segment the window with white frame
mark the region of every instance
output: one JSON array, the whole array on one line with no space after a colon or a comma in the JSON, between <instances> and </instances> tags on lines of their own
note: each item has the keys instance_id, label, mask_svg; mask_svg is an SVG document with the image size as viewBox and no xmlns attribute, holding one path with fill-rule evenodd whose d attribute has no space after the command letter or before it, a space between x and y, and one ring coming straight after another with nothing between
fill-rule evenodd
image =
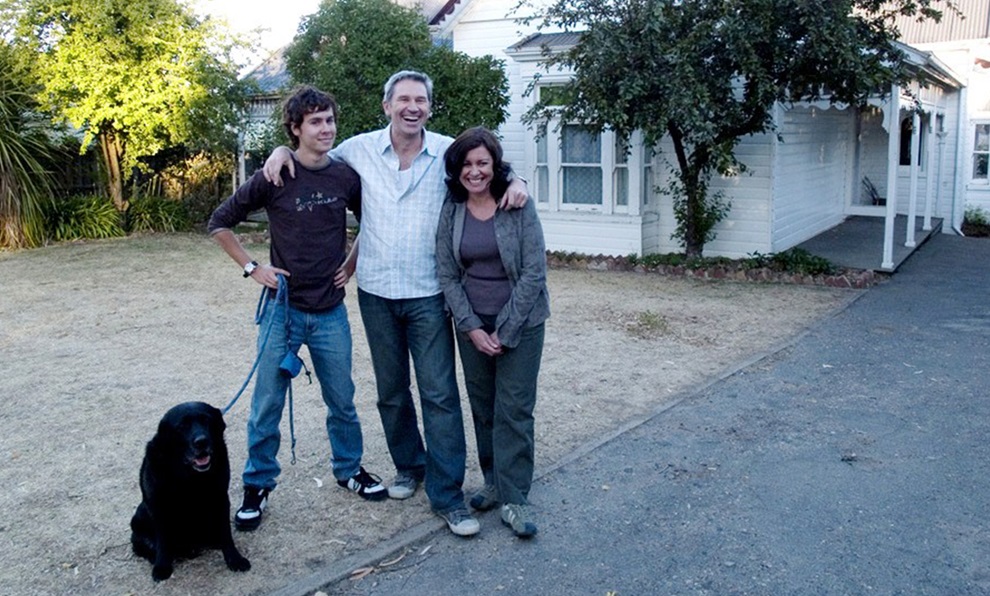
<instances>
[{"instance_id":1,"label":"window with white frame","mask_svg":"<svg viewBox=\"0 0 990 596\"><path fill-rule=\"evenodd\" d=\"M975 182L988 183L990 180L990 123L976 123L975 128L972 164L972 180Z\"/></svg>"},{"instance_id":2,"label":"window with white frame","mask_svg":"<svg viewBox=\"0 0 990 596\"><path fill-rule=\"evenodd\" d=\"M602 148L601 135L578 125L565 124L561 128L561 148L562 204L578 207L600 208L603 202Z\"/></svg>"},{"instance_id":3,"label":"window with white frame","mask_svg":"<svg viewBox=\"0 0 990 596\"><path fill-rule=\"evenodd\" d=\"M533 169L535 197L538 208L556 211L590 211L608 214L639 214L642 198L650 192L642 190L644 174L650 174L649 164L644 168L640 133L634 133L629 139L623 139L610 130L598 132L580 125L552 119L536 126L534 143L529 153ZM555 90L554 85L539 87L539 94L544 98Z\"/></svg>"}]
</instances>

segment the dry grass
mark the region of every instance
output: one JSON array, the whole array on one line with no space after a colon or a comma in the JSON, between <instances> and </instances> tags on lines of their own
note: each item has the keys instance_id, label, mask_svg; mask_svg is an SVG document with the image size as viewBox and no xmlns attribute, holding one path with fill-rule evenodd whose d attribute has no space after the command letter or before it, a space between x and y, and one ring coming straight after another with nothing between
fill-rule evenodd
<instances>
[{"instance_id":1,"label":"dry grass","mask_svg":"<svg viewBox=\"0 0 990 596\"><path fill-rule=\"evenodd\" d=\"M165 409L181 401L201 399L222 407L241 385L254 357L256 284L245 279L217 246L199 235L139 237L0 254L0 370L0 437L0 487L0 509L7 514L0 524L0 594L263 594L293 582L339 557L366 549L431 517L423 492L404 502L367 503L336 487L328 467L329 448L323 426L325 411L316 386L295 385L298 464L288 466L287 441L283 441L283 473L261 530L234 538L254 567L246 575L228 572L218 551L178 565L173 578L156 587L150 579L150 565L130 553L128 520L140 499L137 477L144 446ZM796 286L700 282L631 273L551 271L550 285L553 314L548 326L536 430L538 468L545 469L582 444L661 407L671 397L792 336L855 295L851 291ZM357 405L365 433L365 466L388 480L393 475L374 405L374 383L352 283L347 300L354 338ZM229 413L227 436L234 473L230 494L239 502L248 395ZM470 435L468 489L480 485ZM268 249L256 245L252 254L261 259Z\"/></svg>"}]
</instances>

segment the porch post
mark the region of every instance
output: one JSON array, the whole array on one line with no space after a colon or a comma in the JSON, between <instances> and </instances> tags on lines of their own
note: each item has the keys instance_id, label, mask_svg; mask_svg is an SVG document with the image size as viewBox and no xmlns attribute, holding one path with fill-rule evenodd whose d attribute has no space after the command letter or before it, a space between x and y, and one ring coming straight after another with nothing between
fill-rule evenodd
<instances>
[{"instance_id":1,"label":"porch post","mask_svg":"<svg viewBox=\"0 0 990 596\"><path fill-rule=\"evenodd\" d=\"M893 242L897 195L896 190L900 148L900 117L900 86L893 84L890 91L890 100L888 104L886 118L888 133L887 180L883 252L881 268L890 270L894 268L893 257Z\"/></svg>"},{"instance_id":2,"label":"porch post","mask_svg":"<svg viewBox=\"0 0 990 596\"><path fill-rule=\"evenodd\" d=\"M915 110L912 117L912 135L910 141L910 173L909 194L908 215L906 229L906 238L905 247L916 247L915 230L916 210L918 187L918 179L920 155L919 141L921 136L921 121L919 111ZM916 134L919 139L913 139Z\"/></svg>"},{"instance_id":3,"label":"porch post","mask_svg":"<svg viewBox=\"0 0 990 596\"><path fill-rule=\"evenodd\" d=\"M936 175L936 151L935 149L937 134L935 130L935 125L937 118L937 113L933 111L929 113L928 132L926 143L926 150L927 156L926 163L928 164L927 177L927 185L924 218L923 223L923 230L928 231L932 230L932 213L934 200ZM939 162L939 173L941 168Z\"/></svg>"}]
</instances>

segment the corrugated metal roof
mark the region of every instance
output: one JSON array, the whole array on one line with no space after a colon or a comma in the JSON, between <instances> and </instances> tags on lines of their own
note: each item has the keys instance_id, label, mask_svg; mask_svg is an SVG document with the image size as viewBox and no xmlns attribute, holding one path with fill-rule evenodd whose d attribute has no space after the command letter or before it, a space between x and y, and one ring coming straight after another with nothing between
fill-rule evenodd
<instances>
[{"instance_id":1,"label":"corrugated metal roof","mask_svg":"<svg viewBox=\"0 0 990 596\"><path fill-rule=\"evenodd\" d=\"M954 0L961 14L948 9L942 9L943 15L939 23L929 20L917 22L915 18L900 17L894 21L901 34L901 41L911 44L990 38L990 0Z\"/></svg>"}]
</instances>

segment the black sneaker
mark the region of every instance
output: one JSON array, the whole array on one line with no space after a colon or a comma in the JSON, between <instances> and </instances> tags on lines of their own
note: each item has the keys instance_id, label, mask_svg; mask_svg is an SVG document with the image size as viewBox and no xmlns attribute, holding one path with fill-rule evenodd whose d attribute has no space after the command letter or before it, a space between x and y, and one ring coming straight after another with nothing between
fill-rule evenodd
<instances>
[{"instance_id":1,"label":"black sneaker","mask_svg":"<svg viewBox=\"0 0 990 596\"><path fill-rule=\"evenodd\" d=\"M370 501L378 501L383 500L388 497L388 492L382 484L380 478L367 472L362 466L358 473L348 479L337 481L338 485L351 491L356 493L363 498Z\"/></svg>"},{"instance_id":2,"label":"black sneaker","mask_svg":"<svg viewBox=\"0 0 990 596\"><path fill-rule=\"evenodd\" d=\"M247 486L244 490L244 495L241 507L237 511L234 518L234 524L236 529L240 531L253 531L260 525L261 521L262 515L267 505L270 489L260 489L255 487Z\"/></svg>"}]
</instances>

